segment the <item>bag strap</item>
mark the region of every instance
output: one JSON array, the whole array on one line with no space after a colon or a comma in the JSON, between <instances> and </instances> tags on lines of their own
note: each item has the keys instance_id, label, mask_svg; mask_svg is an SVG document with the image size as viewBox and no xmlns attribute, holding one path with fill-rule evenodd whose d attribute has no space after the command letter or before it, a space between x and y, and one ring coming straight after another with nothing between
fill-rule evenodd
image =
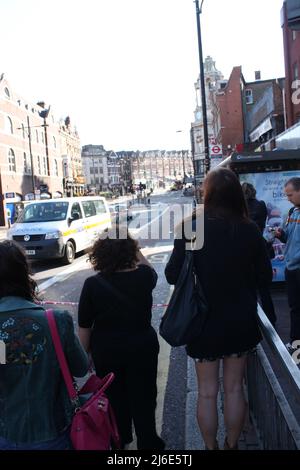
<instances>
[{"instance_id":1,"label":"bag strap","mask_svg":"<svg viewBox=\"0 0 300 470\"><path fill-rule=\"evenodd\" d=\"M55 319L54 313L52 309L50 309L45 312L53 342L57 357L60 367L66 386L69 396L72 402L76 402L78 399L78 395L73 383L73 379L68 366L64 352L62 346Z\"/></svg>"},{"instance_id":2,"label":"bag strap","mask_svg":"<svg viewBox=\"0 0 300 470\"><path fill-rule=\"evenodd\" d=\"M115 297L122 303L126 305L131 309L133 308L133 305L128 298L124 295L109 282L101 276L97 275L95 277L100 284Z\"/></svg>"}]
</instances>

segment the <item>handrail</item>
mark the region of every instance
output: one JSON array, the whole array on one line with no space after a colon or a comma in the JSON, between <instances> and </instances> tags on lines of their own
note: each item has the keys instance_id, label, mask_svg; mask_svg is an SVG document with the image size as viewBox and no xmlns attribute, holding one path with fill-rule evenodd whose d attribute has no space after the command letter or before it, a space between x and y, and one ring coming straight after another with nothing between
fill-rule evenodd
<instances>
[{"instance_id":1,"label":"handrail","mask_svg":"<svg viewBox=\"0 0 300 470\"><path fill-rule=\"evenodd\" d=\"M247 385L250 416L262 449L291 450L300 449L300 428L298 406L300 394L300 372L298 368L272 325L262 309L258 303L257 310L257 317L268 351L262 345L258 345L256 354L249 356L247 366ZM280 370L273 370L272 361L269 352L273 353Z\"/></svg>"},{"instance_id":2,"label":"handrail","mask_svg":"<svg viewBox=\"0 0 300 470\"><path fill-rule=\"evenodd\" d=\"M263 333L265 339L272 350L275 353L281 364L288 374L291 384L293 387L294 391L300 395L300 371L294 361L291 357L285 346L276 331L259 304L258 305L258 315L259 323Z\"/></svg>"}]
</instances>

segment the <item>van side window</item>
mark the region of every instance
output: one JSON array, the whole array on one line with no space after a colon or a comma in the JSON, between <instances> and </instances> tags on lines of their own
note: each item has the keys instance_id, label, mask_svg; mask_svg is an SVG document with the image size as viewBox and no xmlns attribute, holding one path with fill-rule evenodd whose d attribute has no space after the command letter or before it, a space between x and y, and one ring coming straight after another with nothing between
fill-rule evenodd
<instances>
[{"instance_id":1,"label":"van side window","mask_svg":"<svg viewBox=\"0 0 300 470\"><path fill-rule=\"evenodd\" d=\"M94 202L95 206L97 215L104 214L106 213L106 208L104 202L101 200L97 200L95 201Z\"/></svg>"},{"instance_id":2,"label":"van side window","mask_svg":"<svg viewBox=\"0 0 300 470\"><path fill-rule=\"evenodd\" d=\"M78 204L77 202L73 204L71 211L71 217L73 218L75 213L78 213L79 215L79 219L83 218L82 217L82 213L79 203Z\"/></svg>"},{"instance_id":3,"label":"van side window","mask_svg":"<svg viewBox=\"0 0 300 470\"><path fill-rule=\"evenodd\" d=\"M85 217L91 217L96 215L96 209L93 201L83 201L82 204L84 212Z\"/></svg>"}]
</instances>

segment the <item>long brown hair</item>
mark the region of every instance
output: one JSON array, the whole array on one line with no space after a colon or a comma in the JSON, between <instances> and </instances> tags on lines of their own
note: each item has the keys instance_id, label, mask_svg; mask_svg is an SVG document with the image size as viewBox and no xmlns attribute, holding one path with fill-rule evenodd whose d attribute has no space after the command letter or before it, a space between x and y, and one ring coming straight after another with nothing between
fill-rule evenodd
<instances>
[{"instance_id":1,"label":"long brown hair","mask_svg":"<svg viewBox=\"0 0 300 470\"><path fill-rule=\"evenodd\" d=\"M21 247L14 242L8 240L0 242L0 298L7 296L16 296L24 298L30 301L37 300L36 289L37 285L31 275L27 259Z\"/></svg>"},{"instance_id":2,"label":"long brown hair","mask_svg":"<svg viewBox=\"0 0 300 470\"><path fill-rule=\"evenodd\" d=\"M225 168L219 168L209 172L204 182L204 207L207 212L213 215L235 219L248 219L248 211L245 199L239 180L233 171Z\"/></svg>"}]
</instances>

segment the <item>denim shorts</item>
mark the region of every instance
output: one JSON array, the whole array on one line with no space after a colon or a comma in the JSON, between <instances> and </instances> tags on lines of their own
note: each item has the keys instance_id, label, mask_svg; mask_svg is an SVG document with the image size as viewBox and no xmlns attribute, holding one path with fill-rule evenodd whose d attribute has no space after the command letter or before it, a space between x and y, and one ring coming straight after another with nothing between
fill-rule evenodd
<instances>
[{"instance_id":1,"label":"denim shorts","mask_svg":"<svg viewBox=\"0 0 300 470\"><path fill-rule=\"evenodd\" d=\"M71 450L72 446L69 435L69 431L65 431L64 433L60 435L56 438L51 440L41 442L29 443L16 443L12 442L0 437L0 450Z\"/></svg>"}]
</instances>

